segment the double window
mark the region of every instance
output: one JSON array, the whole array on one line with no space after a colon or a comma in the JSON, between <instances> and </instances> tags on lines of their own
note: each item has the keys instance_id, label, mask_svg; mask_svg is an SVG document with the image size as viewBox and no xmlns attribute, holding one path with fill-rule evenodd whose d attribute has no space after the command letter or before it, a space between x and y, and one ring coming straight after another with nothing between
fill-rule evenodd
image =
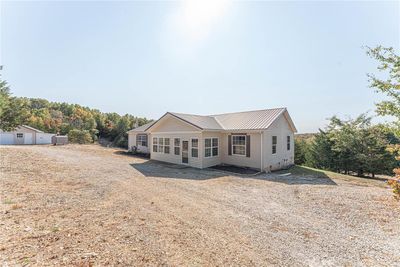
<instances>
[{"instance_id":1,"label":"double window","mask_svg":"<svg viewBox=\"0 0 400 267\"><path fill-rule=\"evenodd\" d=\"M141 134L140 134L136 136L136 145L139 146L147 147L147 135Z\"/></svg>"},{"instance_id":2,"label":"double window","mask_svg":"<svg viewBox=\"0 0 400 267\"><path fill-rule=\"evenodd\" d=\"M197 158L198 156L198 147L199 143L197 138L195 139L191 139L191 156Z\"/></svg>"},{"instance_id":3,"label":"double window","mask_svg":"<svg viewBox=\"0 0 400 267\"><path fill-rule=\"evenodd\" d=\"M23 138L23 133L17 133L16 136L18 138Z\"/></svg>"},{"instance_id":4,"label":"double window","mask_svg":"<svg viewBox=\"0 0 400 267\"><path fill-rule=\"evenodd\" d=\"M153 140L153 152L163 153L168 154L170 153L170 139L168 138L158 138L154 137Z\"/></svg>"},{"instance_id":5,"label":"double window","mask_svg":"<svg viewBox=\"0 0 400 267\"><path fill-rule=\"evenodd\" d=\"M204 138L205 150L205 157L213 157L218 156L219 151L218 150L218 138L206 138L205 140Z\"/></svg>"},{"instance_id":6,"label":"double window","mask_svg":"<svg viewBox=\"0 0 400 267\"><path fill-rule=\"evenodd\" d=\"M272 154L276 154L277 150L277 136L272 136Z\"/></svg>"},{"instance_id":7,"label":"double window","mask_svg":"<svg viewBox=\"0 0 400 267\"><path fill-rule=\"evenodd\" d=\"M287 150L290 150L291 148L290 136L287 136Z\"/></svg>"},{"instance_id":8,"label":"double window","mask_svg":"<svg viewBox=\"0 0 400 267\"><path fill-rule=\"evenodd\" d=\"M232 135L232 154L235 155L246 155L246 135Z\"/></svg>"},{"instance_id":9,"label":"double window","mask_svg":"<svg viewBox=\"0 0 400 267\"><path fill-rule=\"evenodd\" d=\"M180 155L180 138L174 138L174 154L176 155Z\"/></svg>"}]
</instances>

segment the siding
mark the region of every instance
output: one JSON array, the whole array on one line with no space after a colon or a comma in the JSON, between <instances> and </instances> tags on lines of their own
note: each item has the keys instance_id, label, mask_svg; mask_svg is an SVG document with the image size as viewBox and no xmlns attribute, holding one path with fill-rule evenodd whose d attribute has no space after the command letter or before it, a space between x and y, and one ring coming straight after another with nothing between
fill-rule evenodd
<instances>
[{"instance_id":1,"label":"siding","mask_svg":"<svg viewBox=\"0 0 400 267\"><path fill-rule=\"evenodd\" d=\"M17 133L31 134L32 136L32 143L30 144L36 144L36 131L26 128L22 126L17 128L16 127L15 131L10 132L6 132L0 131L3 133L9 133L14 135L14 144L17 144ZM25 140L25 135L24 138Z\"/></svg>"},{"instance_id":2,"label":"siding","mask_svg":"<svg viewBox=\"0 0 400 267\"><path fill-rule=\"evenodd\" d=\"M139 133L133 132L129 132L128 135L128 150L132 150L133 146L136 146L136 138L137 134L145 134L147 133L137 132ZM149 134L147 134L148 136L148 147L140 146L140 145L137 147L137 151L143 153L148 153L150 152L149 143Z\"/></svg>"},{"instance_id":3,"label":"siding","mask_svg":"<svg viewBox=\"0 0 400 267\"><path fill-rule=\"evenodd\" d=\"M247 133L245 134L250 135L251 140L250 145L250 157L243 156L237 155L228 155L228 137L231 133L223 133L221 140L221 162L226 164L239 166L248 167L256 169L261 169L261 133ZM246 133L243 130L242 133Z\"/></svg>"},{"instance_id":4,"label":"siding","mask_svg":"<svg viewBox=\"0 0 400 267\"><path fill-rule=\"evenodd\" d=\"M269 129L264 131L263 136L264 149L263 153L264 169L268 171L273 170L277 170L286 167L286 166L294 164L294 134L287 121L282 114L270 127ZM272 154L272 136L277 136L277 149L276 154ZM287 150L287 136L290 136L290 151Z\"/></svg>"},{"instance_id":5,"label":"siding","mask_svg":"<svg viewBox=\"0 0 400 267\"><path fill-rule=\"evenodd\" d=\"M223 136L221 133L217 132L203 132L202 135L202 153L201 155L203 159L201 160L203 161L202 166L203 168L207 168L213 166L221 164L221 160L222 156L221 155L223 152L223 148L221 143L222 141ZM214 157L205 157L205 144L204 139L207 138L214 138L218 138L219 149L218 150L218 156Z\"/></svg>"},{"instance_id":6,"label":"siding","mask_svg":"<svg viewBox=\"0 0 400 267\"><path fill-rule=\"evenodd\" d=\"M204 152L202 148L203 146L203 142L201 133L158 133L154 132L150 135L149 139L151 146L149 146L151 157L151 159L172 163L177 164L182 164L182 141L189 141L189 161L188 165L197 168L202 168L202 156ZM152 151L153 137L162 138L170 138L170 154L155 152ZM199 138L198 156L197 158L191 157L191 138ZM180 138L180 154L175 156L174 152L174 138Z\"/></svg>"}]
</instances>

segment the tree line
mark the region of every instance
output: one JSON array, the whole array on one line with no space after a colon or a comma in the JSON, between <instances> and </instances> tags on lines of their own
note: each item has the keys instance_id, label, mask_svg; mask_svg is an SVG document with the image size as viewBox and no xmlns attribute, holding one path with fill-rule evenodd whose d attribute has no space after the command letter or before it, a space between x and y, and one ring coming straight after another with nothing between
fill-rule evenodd
<instances>
[{"instance_id":1,"label":"tree line","mask_svg":"<svg viewBox=\"0 0 400 267\"><path fill-rule=\"evenodd\" d=\"M376 112L378 116L392 116L395 120L391 123L371 125L371 118L364 114L354 119L343 120L335 116L329 119L329 124L315 135L299 136L295 141L295 163L307 166L340 172L354 174L361 176L365 174L390 174L395 173L395 178L389 179L388 184L392 187L396 197L400 199L400 84L400 57L393 48L378 46L374 48L367 47L367 55L378 62L377 69L380 75L368 74L370 85L376 92L386 96L386 100L376 104Z\"/></svg>"},{"instance_id":2,"label":"tree line","mask_svg":"<svg viewBox=\"0 0 400 267\"><path fill-rule=\"evenodd\" d=\"M99 140L99 138L109 140L114 146L127 147L127 136L126 132L134 127L135 125L140 126L149 122L149 120L145 118L136 117L130 114L120 115L116 113L103 113L96 109L93 109L76 104L52 102L42 99L36 98L16 97L12 96L10 89L6 81L0 79L0 128L4 131L10 131L23 124L30 126L49 133L56 133L69 136L69 141L77 143L92 143Z\"/></svg>"}]
</instances>

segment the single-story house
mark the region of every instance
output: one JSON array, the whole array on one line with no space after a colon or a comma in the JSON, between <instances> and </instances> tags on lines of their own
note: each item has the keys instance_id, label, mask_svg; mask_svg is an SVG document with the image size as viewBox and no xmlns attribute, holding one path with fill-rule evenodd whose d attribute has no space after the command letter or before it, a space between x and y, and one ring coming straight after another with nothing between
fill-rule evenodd
<instances>
[{"instance_id":1,"label":"single-story house","mask_svg":"<svg viewBox=\"0 0 400 267\"><path fill-rule=\"evenodd\" d=\"M264 171L278 170L294 164L294 134L297 130L286 108L271 109L223 114L205 116L168 112L156 121L142 126L129 131L129 149L135 149L140 152L150 153L150 158L155 160L178 164L183 164L198 168L205 168L217 165L223 164L247 167Z\"/></svg>"},{"instance_id":2,"label":"single-story house","mask_svg":"<svg viewBox=\"0 0 400 267\"><path fill-rule=\"evenodd\" d=\"M56 134L46 133L42 131L26 125L22 125L18 127L13 131L7 132L0 130L0 145L22 145L43 144L51 144L52 137Z\"/></svg>"}]
</instances>

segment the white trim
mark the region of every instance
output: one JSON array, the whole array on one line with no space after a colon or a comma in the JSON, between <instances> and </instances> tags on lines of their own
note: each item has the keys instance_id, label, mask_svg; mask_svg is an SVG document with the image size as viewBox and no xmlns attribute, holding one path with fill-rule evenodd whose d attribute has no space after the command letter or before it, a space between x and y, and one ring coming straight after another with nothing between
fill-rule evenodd
<instances>
[{"instance_id":1,"label":"white trim","mask_svg":"<svg viewBox=\"0 0 400 267\"><path fill-rule=\"evenodd\" d=\"M174 151L173 155L176 156L181 156L181 152L182 152L181 150L182 146L181 142L183 141L181 137L175 137L171 138L173 139L173 145ZM179 139L179 146L176 146L175 143L175 139ZM179 148L179 154L175 154L175 148Z\"/></svg>"},{"instance_id":2,"label":"white trim","mask_svg":"<svg viewBox=\"0 0 400 267\"><path fill-rule=\"evenodd\" d=\"M233 155L236 156L242 156L246 157L247 153L247 134L243 135L244 134L237 134L235 135L231 135L232 140L231 141L232 157ZM244 146L244 154L235 154L234 151L233 146L234 146L233 142L234 144L233 139L234 137L238 137L239 136L244 136L245 138L245 144L243 145L234 145L236 146Z\"/></svg>"},{"instance_id":3,"label":"white trim","mask_svg":"<svg viewBox=\"0 0 400 267\"><path fill-rule=\"evenodd\" d=\"M203 157L206 158L212 158L219 157L220 153L220 144L219 137L205 137L203 138L204 144L204 153ZM206 156L205 153L206 149L209 149L205 147L206 142L205 140L207 139L211 139L211 146L208 148L211 149L211 154L210 156ZM213 146L213 139L217 139L218 141L218 146ZM213 155L213 148L217 148L218 150L218 155Z\"/></svg>"},{"instance_id":4,"label":"white trim","mask_svg":"<svg viewBox=\"0 0 400 267\"><path fill-rule=\"evenodd\" d=\"M200 138L198 137L190 137L190 157L193 158L201 158L199 157L200 151ZM193 139L197 139L197 157L193 157L192 154L192 149L193 149L192 145L192 141ZM196 147L195 148L196 150Z\"/></svg>"},{"instance_id":5,"label":"white trim","mask_svg":"<svg viewBox=\"0 0 400 267\"><path fill-rule=\"evenodd\" d=\"M271 154L273 155L277 155L278 143L278 135L272 135L271 138ZM273 141L274 137L276 137L275 152L274 154L273 152L274 143Z\"/></svg>"}]
</instances>

